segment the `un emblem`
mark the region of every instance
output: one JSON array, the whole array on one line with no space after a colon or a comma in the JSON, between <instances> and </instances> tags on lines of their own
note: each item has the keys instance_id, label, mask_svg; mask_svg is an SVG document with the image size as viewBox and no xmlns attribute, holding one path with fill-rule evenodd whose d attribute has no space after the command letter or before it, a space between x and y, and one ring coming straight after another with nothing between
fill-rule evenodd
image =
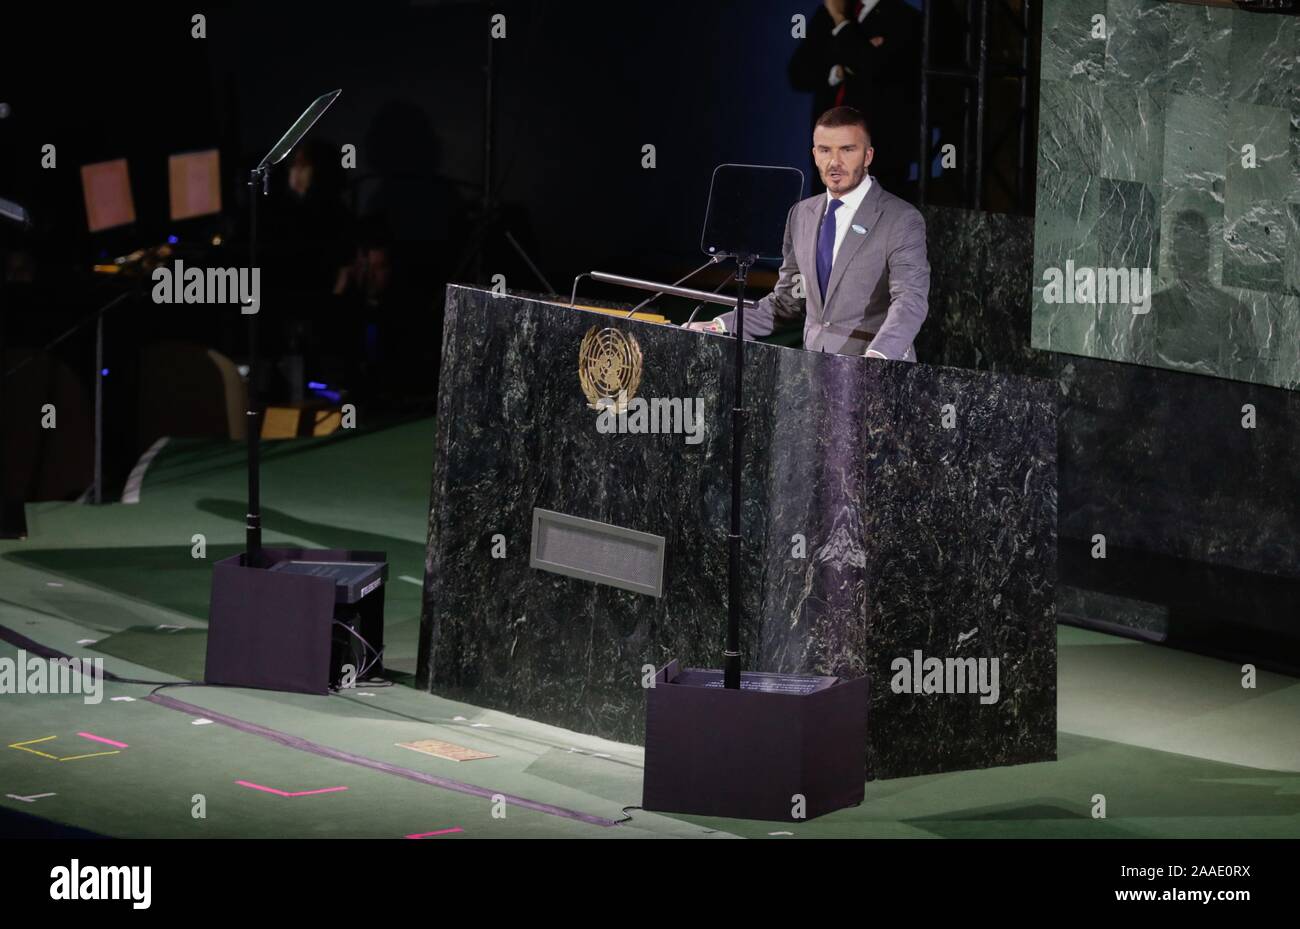
<instances>
[{"instance_id":1,"label":"un emblem","mask_svg":"<svg viewBox=\"0 0 1300 929\"><path fill-rule=\"evenodd\" d=\"M642 373L642 352L634 337L612 328L599 329L594 326L587 331L580 345L578 371L580 384L591 408L600 409L599 400L606 399L617 413L626 408L626 402L635 396Z\"/></svg>"}]
</instances>

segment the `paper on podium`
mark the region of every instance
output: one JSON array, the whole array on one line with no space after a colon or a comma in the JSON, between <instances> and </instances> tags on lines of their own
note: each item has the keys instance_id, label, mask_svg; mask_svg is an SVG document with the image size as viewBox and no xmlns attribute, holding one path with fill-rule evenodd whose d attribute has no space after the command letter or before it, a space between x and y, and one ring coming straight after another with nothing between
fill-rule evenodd
<instances>
[{"instance_id":1,"label":"paper on podium","mask_svg":"<svg viewBox=\"0 0 1300 929\"><path fill-rule=\"evenodd\" d=\"M651 312L639 311L629 316L626 309L596 306L581 304L572 304L560 301L545 301L574 309L584 310L619 317L655 323L666 324L670 321L661 314Z\"/></svg>"}]
</instances>

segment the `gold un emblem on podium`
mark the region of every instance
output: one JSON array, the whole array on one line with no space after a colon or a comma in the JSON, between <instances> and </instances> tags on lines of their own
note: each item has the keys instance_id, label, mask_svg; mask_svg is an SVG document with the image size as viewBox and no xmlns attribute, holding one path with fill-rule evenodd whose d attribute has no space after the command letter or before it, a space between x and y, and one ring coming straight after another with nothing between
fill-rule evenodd
<instances>
[{"instance_id":1,"label":"gold un emblem on podium","mask_svg":"<svg viewBox=\"0 0 1300 929\"><path fill-rule=\"evenodd\" d=\"M587 331L580 345L578 372L580 384L591 409L599 409L603 406L611 406L615 412L621 412L626 408L627 402L635 396L642 374L642 354L638 343L634 337L612 328L599 329L594 326Z\"/></svg>"}]
</instances>

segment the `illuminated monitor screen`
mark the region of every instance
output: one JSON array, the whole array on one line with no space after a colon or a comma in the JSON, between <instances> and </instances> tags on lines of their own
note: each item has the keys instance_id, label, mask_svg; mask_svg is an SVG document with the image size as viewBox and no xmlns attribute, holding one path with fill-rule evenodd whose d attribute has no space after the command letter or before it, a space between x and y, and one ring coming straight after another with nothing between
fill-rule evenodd
<instances>
[{"instance_id":1,"label":"illuminated monitor screen","mask_svg":"<svg viewBox=\"0 0 1300 929\"><path fill-rule=\"evenodd\" d=\"M115 160L84 165L80 168L89 230L91 233L132 223L136 217L128 170L127 159Z\"/></svg>"},{"instance_id":2,"label":"illuminated monitor screen","mask_svg":"<svg viewBox=\"0 0 1300 929\"><path fill-rule=\"evenodd\" d=\"M212 150L170 155L168 165L170 204L170 217L173 221L220 213L221 207L219 151Z\"/></svg>"}]
</instances>

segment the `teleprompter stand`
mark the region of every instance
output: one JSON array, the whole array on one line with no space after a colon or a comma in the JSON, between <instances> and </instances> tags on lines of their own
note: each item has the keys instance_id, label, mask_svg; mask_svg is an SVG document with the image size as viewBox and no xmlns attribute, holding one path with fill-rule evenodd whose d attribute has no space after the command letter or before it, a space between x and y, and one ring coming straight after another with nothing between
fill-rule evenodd
<instances>
[{"instance_id":1,"label":"teleprompter stand","mask_svg":"<svg viewBox=\"0 0 1300 929\"><path fill-rule=\"evenodd\" d=\"M733 334L735 348L729 558L728 623L722 670L681 669L675 659L657 672L647 693L645 768L642 806L645 810L780 821L810 818L861 802L864 797L868 680L740 671L741 575L741 516L744 421L743 384L745 285L749 267L760 258L781 257L785 213L802 193L803 177L796 169L724 164L714 171L702 245L706 253L735 258L738 287Z\"/></svg>"},{"instance_id":2,"label":"teleprompter stand","mask_svg":"<svg viewBox=\"0 0 1300 929\"><path fill-rule=\"evenodd\" d=\"M382 671L383 602L388 570L385 553L336 549L262 548L261 536L260 487L261 410L257 391L260 366L257 344L257 311L245 312L249 319L249 366L247 428L248 456L248 499L245 552L214 564L204 680L208 683L323 694L333 687L345 687ZM338 90L317 97L250 174L250 265L257 268L257 201L269 188L270 169L284 159L342 92Z\"/></svg>"}]
</instances>

